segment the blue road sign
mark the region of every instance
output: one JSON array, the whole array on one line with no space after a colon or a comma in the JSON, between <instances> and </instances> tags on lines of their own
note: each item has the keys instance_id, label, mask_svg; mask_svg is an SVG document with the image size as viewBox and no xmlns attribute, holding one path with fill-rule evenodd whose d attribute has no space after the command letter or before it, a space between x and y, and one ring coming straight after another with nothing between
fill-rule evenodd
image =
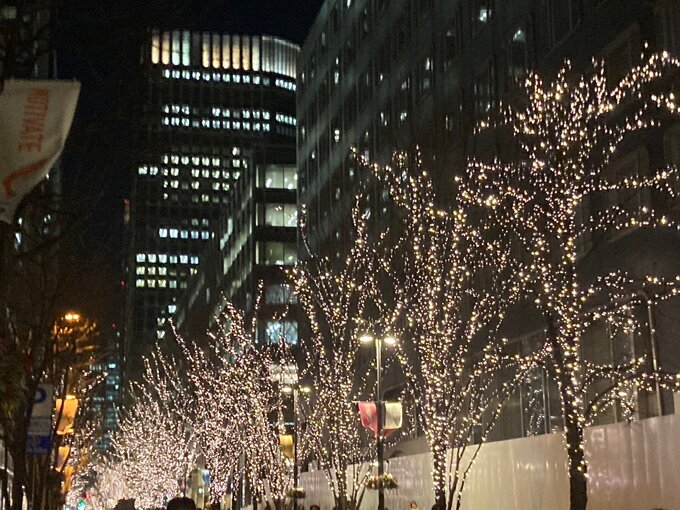
<instances>
[{"instance_id":1,"label":"blue road sign","mask_svg":"<svg viewBox=\"0 0 680 510\"><path fill-rule=\"evenodd\" d=\"M49 384L40 384L36 390L28 432L27 447L27 453L30 454L40 455L49 453L51 449L52 420L53 398L53 385Z\"/></svg>"}]
</instances>

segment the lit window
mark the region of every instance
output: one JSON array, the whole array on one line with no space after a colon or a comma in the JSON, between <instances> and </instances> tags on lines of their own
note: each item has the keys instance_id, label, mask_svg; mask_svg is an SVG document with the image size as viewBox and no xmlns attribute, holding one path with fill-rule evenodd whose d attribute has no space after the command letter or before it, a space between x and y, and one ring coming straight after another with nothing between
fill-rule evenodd
<instances>
[{"instance_id":1,"label":"lit window","mask_svg":"<svg viewBox=\"0 0 680 510\"><path fill-rule=\"evenodd\" d=\"M148 261L151 263L156 263L157 258L156 254L148 254Z\"/></svg>"},{"instance_id":2,"label":"lit window","mask_svg":"<svg viewBox=\"0 0 680 510\"><path fill-rule=\"evenodd\" d=\"M259 259L258 263L263 265L274 266L283 266L294 265L297 261L297 248L296 243L272 242L264 242L262 248L258 252Z\"/></svg>"},{"instance_id":3,"label":"lit window","mask_svg":"<svg viewBox=\"0 0 680 510\"><path fill-rule=\"evenodd\" d=\"M297 208L296 204L278 204L268 203L264 205L264 225L278 227L295 227L297 223Z\"/></svg>"},{"instance_id":4,"label":"lit window","mask_svg":"<svg viewBox=\"0 0 680 510\"><path fill-rule=\"evenodd\" d=\"M146 283L144 279L137 279L136 282L136 287L145 287L145 283Z\"/></svg>"},{"instance_id":5,"label":"lit window","mask_svg":"<svg viewBox=\"0 0 680 510\"><path fill-rule=\"evenodd\" d=\"M154 64L158 64L160 60L160 34L158 30L154 30L152 33L151 44L151 62Z\"/></svg>"},{"instance_id":6,"label":"lit window","mask_svg":"<svg viewBox=\"0 0 680 510\"><path fill-rule=\"evenodd\" d=\"M136 256L136 261L139 262L144 262L146 258L145 254L141 253L138 253Z\"/></svg>"},{"instance_id":7,"label":"lit window","mask_svg":"<svg viewBox=\"0 0 680 510\"><path fill-rule=\"evenodd\" d=\"M170 237L173 238L177 238L178 236L178 229L170 229L169 232Z\"/></svg>"},{"instance_id":8,"label":"lit window","mask_svg":"<svg viewBox=\"0 0 680 510\"><path fill-rule=\"evenodd\" d=\"M136 274L139 275L144 275L146 271L145 267L141 266L138 266L136 269Z\"/></svg>"},{"instance_id":9,"label":"lit window","mask_svg":"<svg viewBox=\"0 0 680 510\"><path fill-rule=\"evenodd\" d=\"M266 287L265 294L265 300L266 304L292 304L297 303L297 298L294 293L292 286L287 284L271 284Z\"/></svg>"},{"instance_id":10,"label":"lit window","mask_svg":"<svg viewBox=\"0 0 680 510\"><path fill-rule=\"evenodd\" d=\"M264 176L264 183L266 188L283 189L287 189L292 190L297 188L297 171L295 166L269 165L265 167Z\"/></svg>"},{"instance_id":11,"label":"lit window","mask_svg":"<svg viewBox=\"0 0 680 510\"><path fill-rule=\"evenodd\" d=\"M159 231L159 237L164 238L166 238L168 234L168 232L167 228L160 228Z\"/></svg>"},{"instance_id":12,"label":"lit window","mask_svg":"<svg viewBox=\"0 0 680 510\"><path fill-rule=\"evenodd\" d=\"M274 344L285 343L291 345L297 344L298 340L298 326L296 321L268 321L266 327L265 333L266 343L269 344Z\"/></svg>"}]
</instances>

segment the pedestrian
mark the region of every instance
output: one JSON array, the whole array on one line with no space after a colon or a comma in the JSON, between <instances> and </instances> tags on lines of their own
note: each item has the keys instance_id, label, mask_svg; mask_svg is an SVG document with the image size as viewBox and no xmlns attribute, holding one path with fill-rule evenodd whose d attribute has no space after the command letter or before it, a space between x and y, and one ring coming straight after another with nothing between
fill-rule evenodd
<instances>
[{"instance_id":1,"label":"pedestrian","mask_svg":"<svg viewBox=\"0 0 680 510\"><path fill-rule=\"evenodd\" d=\"M411 501L409 506L410 510L419 510L418 506L416 501Z\"/></svg>"},{"instance_id":2,"label":"pedestrian","mask_svg":"<svg viewBox=\"0 0 680 510\"><path fill-rule=\"evenodd\" d=\"M185 497L177 497L170 500L167 505L167 510L197 510L196 506L193 500L189 498Z\"/></svg>"},{"instance_id":3,"label":"pedestrian","mask_svg":"<svg viewBox=\"0 0 680 510\"><path fill-rule=\"evenodd\" d=\"M319 505L315 504L311 504L313 505L310 505L310 510L321 510Z\"/></svg>"}]
</instances>

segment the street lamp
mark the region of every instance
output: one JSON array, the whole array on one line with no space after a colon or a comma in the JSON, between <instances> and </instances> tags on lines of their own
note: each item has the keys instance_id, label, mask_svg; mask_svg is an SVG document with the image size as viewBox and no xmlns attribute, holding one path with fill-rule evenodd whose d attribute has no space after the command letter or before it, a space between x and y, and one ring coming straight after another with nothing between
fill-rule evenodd
<instances>
[{"instance_id":1,"label":"street lamp","mask_svg":"<svg viewBox=\"0 0 680 510\"><path fill-rule=\"evenodd\" d=\"M78 313L73 312L69 312L64 315L64 317L65 321L70 323L77 322L80 320L80 314Z\"/></svg>"},{"instance_id":2,"label":"street lamp","mask_svg":"<svg viewBox=\"0 0 680 510\"><path fill-rule=\"evenodd\" d=\"M376 410L377 426L376 443L378 467L378 475L380 479L384 473L384 456L383 433L383 418L382 379L381 367L382 361L382 351L383 345L394 346L397 342L396 337L388 333L383 337L367 332L360 333L359 339L362 343L367 344L374 343L376 355ZM385 510L384 493L382 479L378 485L378 510Z\"/></svg>"},{"instance_id":3,"label":"street lamp","mask_svg":"<svg viewBox=\"0 0 680 510\"><path fill-rule=\"evenodd\" d=\"M297 432L298 428L297 413L297 403L299 391L300 392L307 394L311 392L311 387L299 384L297 383L287 385L282 388L282 391L288 394L292 394L293 414L293 486L292 506L293 510L297 510L297 493L299 473L298 462L298 441Z\"/></svg>"}]
</instances>

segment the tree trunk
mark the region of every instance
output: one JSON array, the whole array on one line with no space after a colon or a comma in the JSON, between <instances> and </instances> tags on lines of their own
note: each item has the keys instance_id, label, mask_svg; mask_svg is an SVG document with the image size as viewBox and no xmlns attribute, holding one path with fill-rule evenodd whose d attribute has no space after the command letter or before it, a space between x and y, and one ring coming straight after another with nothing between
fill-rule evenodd
<instances>
[{"instance_id":1,"label":"tree trunk","mask_svg":"<svg viewBox=\"0 0 680 510\"><path fill-rule=\"evenodd\" d=\"M348 502L347 493L348 492L347 485L347 467L344 466L336 471L337 494L336 505L337 510L347 510L347 500Z\"/></svg>"},{"instance_id":2,"label":"tree trunk","mask_svg":"<svg viewBox=\"0 0 680 510\"><path fill-rule=\"evenodd\" d=\"M24 492L24 488L27 484L26 473L26 456L25 452L21 453L17 453L18 448L14 448L12 454L14 465L14 476L12 486L12 499L11 510L22 510Z\"/></svg>"},{"instance_id":3,"label":"tree trunk","mask_svg":"<svg viewBox=\"0 0 680 510\"><path fill-rule=\"evenodd\" d=\"M587 504L587 467L584 450L584 426L579 420L580 414L573 400L577 390L572 380L574 373L573 368L566 368L571 364L565 362L565 353L558 339L559 337L554 318L550 313L545 314L548 338L553 351L552 356L553 363L551 373L558 383L563 412L565 435L568 459L568 473L570 489L570 510L586 510Z\"/></svg>"},{"instance_id":4,"label":"tree trunk","mask_svg":"<svg viewBox=\"0 0 680 510\"><path fill-rule=\"evenodd\" d=\"M27 457L26 449L29 418L26 417L24 412L25 406L20 404L15 412L15 425L14 434L12 438L12 446L11 451L14 469L14 476L12 486L12 510L22 510L24 494L24 487L28 488Z\"/></svg>"},{"instance_id":5,"label":"tree trunk","mask_svg":"<svg viewBox=\"0 0 680 510\"><path fill-rule=\"evenodd\" d=\"M434 442L431 446L431 450L433 458L433 468L432 477L434 492L434 497L435 505L438 510L444 510L447 508L446 503L447 475L446 448Z\"/></svg>"},{"instance_id":6,"label":"tree trunk","mask_svg":"<svg viewBox=\"0 0 680 510\"><path fill-rule=\"evenodd\" d=\"M570 402L568 406L565 402L565 433L569 463L568 467L569 471L570 497L570 510L586 510L587 504L587 468L583 446L584 442L584 428L578 421L573 413L574 409Z\"/></svg>"}]
</instances>

